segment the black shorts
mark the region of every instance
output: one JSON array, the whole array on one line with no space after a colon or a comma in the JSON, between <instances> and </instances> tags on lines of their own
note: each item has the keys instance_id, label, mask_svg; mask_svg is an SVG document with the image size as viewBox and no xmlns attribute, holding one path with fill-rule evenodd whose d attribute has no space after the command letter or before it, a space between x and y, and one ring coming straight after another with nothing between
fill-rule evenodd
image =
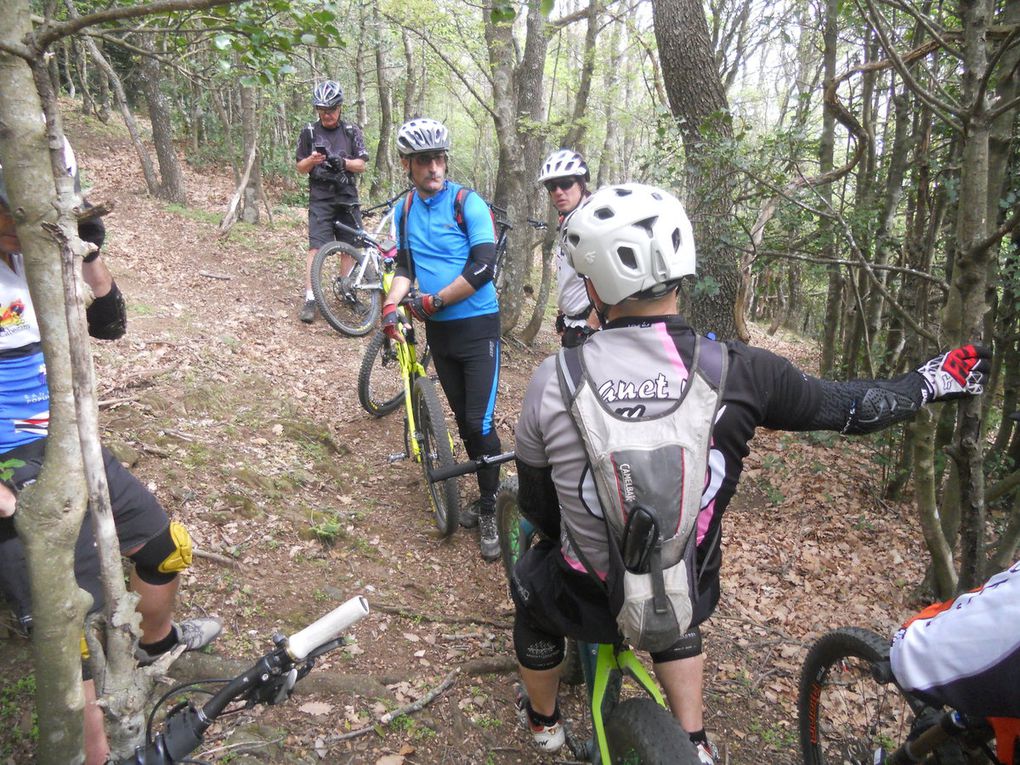
<instances>
[{"instance_id":1,"label":"black shorts","mask_svg":"<svg viewBox=\"0 0 1020 765\"><path fill-rule=\"evenodd\" d=\"M570 568L560 552L558 543L544 540L527 551L514 568L510 591L516 607L514 634L515 651L520 662L529 669L547 669L556 664L553 659L562 657L561 638L566 637L590 643L616 643L624 642L605 592L590 576ZM657 663L692 657L701 652L701 638L696 619L685 634L666 650L651 653L652 660Z\"/></svg>"},{"instance_id":2,"label":"black shorts","mask_svg":"<svg viewBox=\"0 0 1020 765\"><path fill-rule=\"evenodd\" d=\"M355 244L353 238L345 233L337 236L334 230L333 221L339 221L349 227L356 229L362 229L360 207L357 202L339 204L318 200L312 200L309 204L308 217L309 239L309 249L316 250L328 243L337 240Z\"/></svg>"},{"instance_id":3,"label":"black shorts","mask_svg":"<svg viewBox=\"0 0 1020 765\"><path fill-rule=\"evenodd\" d=\"M157 499L104 447L103 455L112 508L120 550L125 553L141 546L162 532L169 524L169 518ZM0 591L24 613L30 613L30 596L24 550L21 540L17 537L12 518L2 518L0 522ZM93 611L101 609L103 601L98 554L90 514L86 513L75 547L75 574L79 585L94 597ZM46 439L39 440L0 455L0 461L14 458L24 461L24 465L15 469L12 481L19 488L36 479L42 467Z\"/></svg>"}]
</instances>

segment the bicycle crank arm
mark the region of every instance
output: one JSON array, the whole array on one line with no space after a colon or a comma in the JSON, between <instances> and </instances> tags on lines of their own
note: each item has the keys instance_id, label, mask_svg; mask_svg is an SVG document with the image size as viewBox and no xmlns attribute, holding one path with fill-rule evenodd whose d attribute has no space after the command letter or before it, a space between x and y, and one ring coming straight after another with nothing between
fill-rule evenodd
<instances>
[{"instance_id":1,"label":"bicycle crank arm","mask_svg":"<svg viewBox=\"0 0 1020 765\"><path fill-rule=\"evenodd\" d=\"M395 453L388 456L387 460L389 464L392 464L401 461L406 460L409 456L405 453Z\"/></svg>"}]
</instances>

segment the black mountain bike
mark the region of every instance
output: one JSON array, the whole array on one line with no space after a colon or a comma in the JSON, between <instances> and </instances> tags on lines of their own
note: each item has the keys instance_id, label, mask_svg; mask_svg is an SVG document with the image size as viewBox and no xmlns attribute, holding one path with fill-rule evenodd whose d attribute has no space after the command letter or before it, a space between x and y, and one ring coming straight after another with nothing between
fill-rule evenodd
<instances>
[{"instance_id":1,"label":"black mountain bike","mask_svg":"<svg viewBox=\"0 0 1020 765\"><path fill-rule=\"evenodd\" d=\"M176 686L159 699L147 720L145 744L138 747L133 755L120 761L118 765L170 765L199 762L188 757L203 743L204 734L221 714L253 707L259 704L277 705L289 698L297 682L309 673L318 657L343 645L342 633L370 612L367 601L359 595L288 638L279 633L273 637L275 648L258 660L251 668L232 679L199 681ZM153 718L160 707L186 689L208 693L211 697L200 706L191 701L180 702L169 710L160 732L153 731ZM205 691L200 687L222 683L222 688L216 692Z\"/></svg>"},{"instance_id":2,"label":"black mountain bike","mask_svg":"<svg viewBox=\"0 0 1020 765\"><path fill-rule=\"evenodd\" d=\"M983 719L970 719L953 710L934 709L896 684L889 661L889 640L867 629L848 627L827 632L811 648L803 664L798 699L798 720L800 740L805 765L906 765L910 763L927 763L931 765L1014 765L1000 763L988 743L993 731Z\"/></svg>"}]
</instances>

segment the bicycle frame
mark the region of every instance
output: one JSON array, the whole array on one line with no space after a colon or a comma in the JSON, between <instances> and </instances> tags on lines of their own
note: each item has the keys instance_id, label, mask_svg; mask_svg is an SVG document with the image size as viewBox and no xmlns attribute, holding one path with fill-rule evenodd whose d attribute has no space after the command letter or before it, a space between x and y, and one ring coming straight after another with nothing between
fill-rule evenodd
<instances>
[{"instance_id":1,"label":"bicycle frame","mask_svg":"<svg viewBox=\"0 0 1020 765\"><path fill-rule=\"evenodd\" d=\"M618 701L622 677L626 676L635 682L659 705L668 710L668 706L656 682L636 657L632 649L624 645L619 648L611 644L592 644L578 641L589 699L589 703L595 739L601 763L612 763L605 728L604 718Z\"/></svg>"},{"instance_id":2,"label":"bicycle frame","mask_svg":"<svg viewBox=\"0 0 1020 765\"><path fill-rule=\"evenodd\" d=\"M605 720L618 701L623 677L628 677L642 689L660 706L668 710L668 706L656 682L637 658L632 649L625 645L590 643L578 640L577 643L584 675L594 735L594 747L589 745L589 754L594 754L593 749L597 748L598 762L613 763L605 731ZM535 526L525 518L521 517L516 534L508 541L517 559L526 551L526 543L536 532Z\"/></svg>"}]
</instances>

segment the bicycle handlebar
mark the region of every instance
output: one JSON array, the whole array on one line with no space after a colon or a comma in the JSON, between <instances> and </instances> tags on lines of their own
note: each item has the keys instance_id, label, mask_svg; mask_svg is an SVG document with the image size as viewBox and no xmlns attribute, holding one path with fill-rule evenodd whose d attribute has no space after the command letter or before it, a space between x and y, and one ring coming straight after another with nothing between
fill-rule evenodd
<instances>
[{"instance_id":1,"label":"bicycle handlebar","mask_svg":"<svg viewBox=\"0 0 1020 765\"><path fill-rule=\"evenodd\" d=\"M444 480L469 473L476 472L483 467L507 462L515 458L515 452L511 451L496 455L484 455L476 459L439 468L429 471L429 480L435 482Z\"/></svg>"},{"instance_id":2,"label":"bicycle handlebar","mask_svg":"<svg viewBox=\"0 0 1020 765\"><path fill-rule=\"evenodd\" d=\"M406 194L409 188L405 188L396 193L392 198L368 208L363 209L363 212L367 214L383 208L391 209L394 205L394 203Z\"/></svg>"},{"instance_id":3,"label":"bicycle handlebar","mask_svg":"<svg viewBox=\"0 0 1020 765\"><path fill-rule=\"evenodd\" d=\"M287 641L287 652L294 661L302 661L315 649L337 638L343 632L370 612L367 600L361 596L353 598L293 635Z\"/></svg>"},{"instance_id":4,"label":"bicycle handlebar","mask_svg":"<svg viewBox=\"0 0 1020 765\"><path fill-rule=\"evenodd\" d=\"M261 658L245 672L230 680L200 708L191 702L173 708L164 723L162 732L154 736L148 733L146 742L129 757L119 761L121 765L171 765L191 761L188 756L201 745L205 733L219 715L233 702L243 698L248 708L260 703L277 704L289 698L296 683L311 670L316 657L342 644L340 634L369 613L369 605L363 596L356 596L288 638L281 635L274 636L275 648ZM173 688L155 707L183 688L197 683L189 683Z\"/></svg>"}]
</instances>

